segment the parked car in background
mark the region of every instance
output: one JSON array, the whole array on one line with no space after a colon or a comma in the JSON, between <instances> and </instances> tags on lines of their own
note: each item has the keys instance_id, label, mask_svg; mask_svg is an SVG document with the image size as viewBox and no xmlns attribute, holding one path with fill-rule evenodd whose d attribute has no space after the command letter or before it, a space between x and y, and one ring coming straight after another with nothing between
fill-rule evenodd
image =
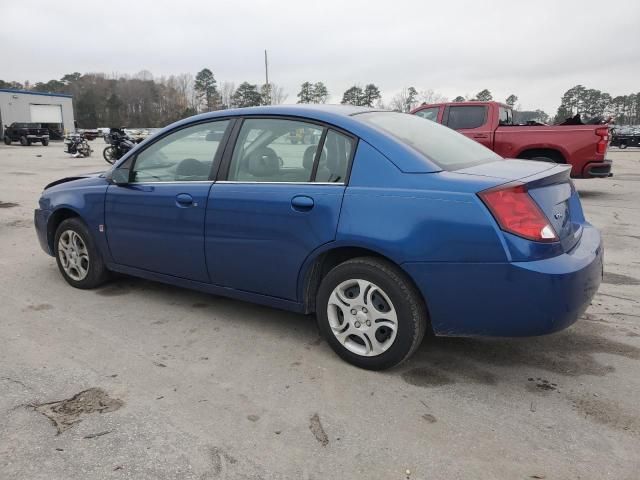
<instances>
[{"instance_id":1,"label":"parked car in background","mask_svg":"<svg viewBox=\"0 0 640 480\"><path fill-rule=\"evenodd\" d=\"M611 176L612 161L606 158L609 139L609 129L607 125L518 125L513 120L513 111L509 106L496 102L479 102L472 101L422 105L411 112L416 115L445 125L480 143L504 157L527 159L571 165L571 176L575 178L601 178Z\"/></svg>"},{"instance_id":2,"label":"parked car in background","mask_svg":"<svg viewBox=\"0 0 640 480\"><path fill-rule=\"evenodd\" d=\"M348 106L304 105L260 107L212 112L178 121L132 149L106 173L65 177L46 186L35 212L35 226L42 249L55 257L64 280L76 288L95 288L105 281L113 271L317 316L320 331L340 357L360 367L379 370L399 364L415 351L427 331L446 336L527 336L547 334L568 327L583 314L600 284L603 268L603 248L599 232L586 221L567 166L543 162L505 159L450 129L413 115ZM290 132L305 128L317 140L307 145L290 144Z\"/></svg>"},{"instance_id":3,"label":"parked car in background","mask_svg":"<svg viewBox=\"0 0 640 480\"><path fill-rule=\"evenodd\" d=\"M13 142L18 142L23 146L28 146L35 142L39 142L44 146L48 146L50 137L48 129L42 128L40 124L36 123L19 122L15 122L8 126L5 125L4 132L4 144L9 145Z\"/></svg>"},{"instance_id":4,"label":"parked car in background","mask_svg":"<svg viewBox=\"0 0 640 480\"><path fill-rule=\"evenodd\" d=\"M624 149L628 147L640 147L640 127L626 127L617 127L613 128L612 135L611 144L609 145Z\"/></svg>"}]
</instances>

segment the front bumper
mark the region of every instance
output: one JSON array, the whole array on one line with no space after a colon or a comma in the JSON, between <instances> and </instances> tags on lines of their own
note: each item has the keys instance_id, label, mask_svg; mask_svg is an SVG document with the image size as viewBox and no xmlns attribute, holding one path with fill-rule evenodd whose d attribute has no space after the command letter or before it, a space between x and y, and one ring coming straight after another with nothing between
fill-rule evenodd
<instances>
[{"instance_id":1,"label":"front bumper","mask_svg":"<svg viewBox=\"0 0 640 480\"><path fill-rule=\"evenodd\" d=\"M419 287L426 301L434 331L437 335L460 336L491 336L514 337L543 335L567 328L581 316L589 305L602 280L604 250L599 231L590 225L585 225L579 243L569 252L549 259L527 262L497 263L408 263L402 265Z\"/></svg>"},{"instance_id":2,"label":"front bumper","mask_svg":"<svg viewBox=\"0 0 640 480\"><path fill-rule=\"evenodd\" d=\"M613 173L611 172L612 166L612 160L605 160L604 161L594 162L587 163L583 169L582 176L584 178L605 178L613 176Z\"/></svg>"},{"instance_id":3,"label":"front bumper","mask_svg":"<svg viewBox=\"0 0 640 480\"><path fill-rule=\"evenodd\" d=\"M50 211L46 210L38 209L34 209L34 223L36 232L41 248L49 255L53 256L48 240L48 233L47 229L48 221L50 215Z\"/></svg>"},{"instance_id":4,"label":"front bumper","mask_svg":"<svg viewBox=\"0 0 640 480\"><path fill-rule=\"evenodd\" d=\"M30 135L26 135L26 138L30 140L36 140L49 139L49 135L40 135L28 134Z\"/></svg>"}]
</instances>

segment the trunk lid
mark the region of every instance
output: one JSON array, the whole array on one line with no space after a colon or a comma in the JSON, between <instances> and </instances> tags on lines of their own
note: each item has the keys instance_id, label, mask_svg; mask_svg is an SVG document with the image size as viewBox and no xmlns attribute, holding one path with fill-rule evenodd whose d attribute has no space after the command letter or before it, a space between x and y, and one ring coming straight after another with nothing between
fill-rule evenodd
<instances>
[{"instance_id":1,"label":"trunk lid","mask_svg":"<svg viewBox=\"0 0 640 480\"><path fill-rule=\"evenodd\" d=\"M467 175L472 175L495 178L495 186L515 182L525 185L530 196L547 218L554 229L565 252L571 250L580 238L584 219L578 195L570 179L571 166L551 163L522 160L508 160L488 163L457 171L456 173Z\"/></svg>"}]
</instances>

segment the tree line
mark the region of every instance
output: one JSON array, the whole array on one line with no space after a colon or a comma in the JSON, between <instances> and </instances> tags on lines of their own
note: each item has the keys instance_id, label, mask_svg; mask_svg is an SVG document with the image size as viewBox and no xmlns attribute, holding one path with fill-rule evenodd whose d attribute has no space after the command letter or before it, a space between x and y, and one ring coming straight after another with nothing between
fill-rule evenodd
<instances>
[{"instance_id":1,"label":"tree line","mask_svg":"<svg viewBox=\"0 0 640 480\"><path fill-rule=\"evenodd\" d=\"M245 81L237 85L227 81L219 83L211 69L204 68L194 76L188 73L154 78L150 72L142 71L134 75L108 76L102 73L70 73L57 80L32 84L0 81L0 87L73 95L76 121L80 127L89 128L100 126L137 126L160 127L182 118L202 112L232 108L285 103L288 96L278 84L256 84ZM618 124L640 124L640 93L613 97L608 93L578 85L567 90L561 99L561 104L554 118L540 109L528 111L520 109L518 95L511 94L502 101L514 109L516 122L535 121L545 123L552 121L558 123L580 112L584 117L613 116ZM419 90L412 86L404 88L385 103L380 90L373 82L363 85L355 84L342 93L341 104L382 108L404 112L408 112L422 104L446 102L447 98L431 90ZM326 103L331 95L325 83L304 81L296 95L297 103ZM490 101L494 99L490 89L484 89L473 95L457 95L452 102L460 102L473 100Z\"/></svg>"},{"instance_id":2,"label":"tree line","mask_svg":"<svg viewBox=\"0 0 640 480\"><path fill-rule=\"evenodd\" d=\"M565 92L561 100L561 104L558 109L556 119L571 117L578 113L586 117L613 117L616 123L622 125L635 125L640 124L640 92L625 95L613 96L608 93L595 89L586 88L582 85L576 85Z\"/></svg>"}]
</instances>

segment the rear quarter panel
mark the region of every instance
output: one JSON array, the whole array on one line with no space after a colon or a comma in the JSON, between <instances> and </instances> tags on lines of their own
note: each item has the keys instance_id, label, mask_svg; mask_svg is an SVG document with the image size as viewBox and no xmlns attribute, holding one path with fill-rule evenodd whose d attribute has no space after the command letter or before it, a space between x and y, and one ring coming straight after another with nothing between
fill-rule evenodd
<instances>
[{"instance_id":1,"label":"rear quarter panel","mask_svg":"<svg viewBox=\"0 0 640 480\"><path fill-rule=\"evenodd\" d=\"M445 172L426 174L408 174L400 172L388 159L366 142L360 141L355 157L349 185L345 192L336 241L340 244L366 248L379 252L399 264L417 261L495 262L507 260L506 253L491 216L474 193L489 186L491 180L480 180L476 177L458 175Z\"/></svg>"}]
</instances>

